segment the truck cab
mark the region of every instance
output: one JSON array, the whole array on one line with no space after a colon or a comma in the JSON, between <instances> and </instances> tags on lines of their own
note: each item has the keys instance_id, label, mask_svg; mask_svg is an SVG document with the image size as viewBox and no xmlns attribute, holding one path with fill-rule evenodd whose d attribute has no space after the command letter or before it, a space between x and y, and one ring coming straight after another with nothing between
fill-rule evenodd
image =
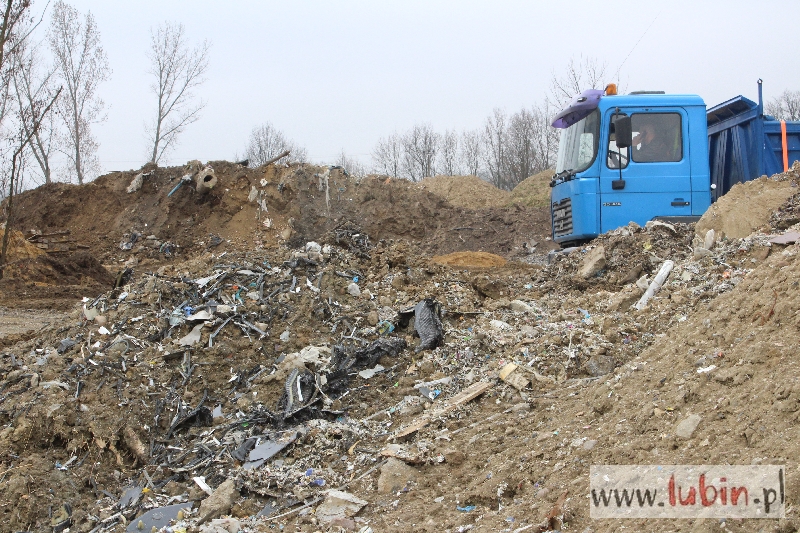
<instances>
[{"instance_id":1,"label":"truck cab","mask_svg":"<svg viewBox=\"0 0 800 533\"><path fill-rule=\"evenodd\" d=\"M682 222L696 221L708 208L712 200L709 171L706 105L700 96L650 93L637 93L626 95L607 94L599 90L590 90L583 93L554 119L553 126L562 128L555 176L552 181L551 208L554 241L564 246L583 243L604 232L624 226L633 221L641 225L655 218ZM629 118L632 139L631 146L617 147L615 125L622 116Z\"/></svg>"}]
</instances>

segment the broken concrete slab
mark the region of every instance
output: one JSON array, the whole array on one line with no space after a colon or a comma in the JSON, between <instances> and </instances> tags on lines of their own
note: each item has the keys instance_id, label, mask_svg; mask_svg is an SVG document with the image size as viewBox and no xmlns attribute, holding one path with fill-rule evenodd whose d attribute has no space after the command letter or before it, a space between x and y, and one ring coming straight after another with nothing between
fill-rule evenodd
<instances>
[{"instance_id":1,"label":"broken concrete slab","mask_svg":"<svg viewBox=\"0 0 800 533\"><path fill-rule=\"evenodd\" d=\"M415 481L417 476L417 471L406 463L391 456L381 468L377 486L378 493L385 494L396 492L407 486L409 482Z\"/></svg>"},{"instance_id":2,"label":"broken concrete slab","mask_svg":"<svg viewBox=\"0 0 800 533\"><path fill-rule=\"evenodd\" d=\"M217 487L214 491L212 495L202 501L199 511L200 519L205 522L211 519L220 517L220 516L229 512L234 502L239 496L239 492L236 488L235 483L233 479L228 479Z\"/></svg>"},{"instance_id":3,"label":"broken concrete slab","mask_svg":"<svg viewBox=\"0 0 800 533\"><path fill-rule=\"evenodd\" d=\"M596 246L587 253L582 262L578 270L578 276L584 279L587 279L595 275L606 267L606 263L605 250L603 246Z\"/></svg>"},{"instance_id":4,"label":"broken concrete slab","mask_svg":"<svg viewBox=\"0 0 800 533\"><path fill-rule=\"evenodd\" d=\"M316 515L319 520L323 522L330 522L336 519L343 519L351 517L358 513L368 502L357 497L353 494L338 490L330 490L326 492L326 497L321 505L316 508Z\"/></svg>"}]
</instances>

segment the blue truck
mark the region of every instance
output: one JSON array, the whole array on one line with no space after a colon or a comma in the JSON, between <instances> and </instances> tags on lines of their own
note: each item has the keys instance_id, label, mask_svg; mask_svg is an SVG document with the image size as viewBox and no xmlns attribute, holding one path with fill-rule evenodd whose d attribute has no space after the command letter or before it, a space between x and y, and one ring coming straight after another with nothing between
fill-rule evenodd
<instances>
[{"instance_id":1,"label":"blue truck","mask_svg":"<svg viewBox=\"0 0 800 533\"><path fill-rule=\"evenodd\" d=\"M651 220L690 222L698 220L713 202L737 183L784 171L800 158L800 122L783 122L763 113L762 80L758 80L758 104L741 95L708 109L700 96L644 91L619 96L612 84L604 90L585 90L554 118L552 126L562 129L555 175L551 182L552 239L563 247L582 244L603 233L626 225L632 221L642 225Z\"/></svg>"}]
</instances>

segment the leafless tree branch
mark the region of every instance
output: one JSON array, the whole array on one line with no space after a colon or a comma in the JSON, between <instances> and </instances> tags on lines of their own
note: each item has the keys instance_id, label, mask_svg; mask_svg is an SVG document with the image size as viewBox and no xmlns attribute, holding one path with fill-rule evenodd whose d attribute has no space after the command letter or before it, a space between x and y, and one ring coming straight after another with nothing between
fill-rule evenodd
<instances>
[{"instance_id":1,"label":"leafless tree branch","mask_svg":"<svg viewBox=\"0 0 800 533\"><path fill-rule=\"evenodd\" d=\"M210 43L206 40L191 50L185 36L184 25L166 22L151 33L151 46L147 56L151 63L150 72L154 78L151 89L157 98L157 108L156 119L147 129L152 147L150 162L158 163L170 149L175 146L178 137L186 127L200 119L200 112L205 106L205 102L194 103L193 90L205 81L204 76L209 65L209 57Z\"/></svg>"}]
</instances>

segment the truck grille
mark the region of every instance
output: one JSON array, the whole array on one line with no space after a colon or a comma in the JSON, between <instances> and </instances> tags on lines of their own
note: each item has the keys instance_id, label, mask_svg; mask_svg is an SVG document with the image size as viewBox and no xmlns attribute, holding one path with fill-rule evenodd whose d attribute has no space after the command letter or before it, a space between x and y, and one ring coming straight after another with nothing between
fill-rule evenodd
<instances>
[{"instance_id":1,"label":"truck grille","mask_svg":"<svg viewBox=\"0 0 800 533\"><path fill-rule=\"evenodd\" d=\"M552 217L554 237L558 237L571 234L573 231L573 222L572 215L571 198L568 197L563 199L558 202L553 202L551 207L552 209Z\"/></svg>"}]
</instances>

